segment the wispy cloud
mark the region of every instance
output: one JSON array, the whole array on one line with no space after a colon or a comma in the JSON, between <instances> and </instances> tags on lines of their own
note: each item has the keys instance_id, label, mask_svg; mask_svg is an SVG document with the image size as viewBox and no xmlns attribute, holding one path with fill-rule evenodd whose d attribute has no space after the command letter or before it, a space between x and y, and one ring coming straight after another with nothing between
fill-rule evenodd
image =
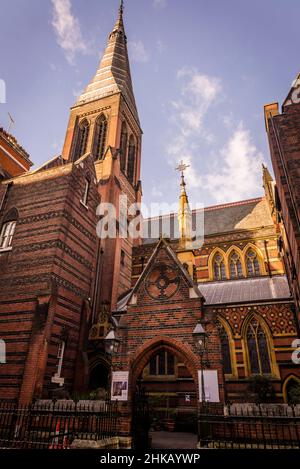
<instances>
[{"instance_id":1,"label":"wispy cloud","mask_svg":"<svg viewBox=\"0 0 300 469\"><path fill-rule=\"evenodd\" d=\"M148 62L149 58L149 54L141 40L137 40L139 41L129 41L128 46L129 47L130 59L134 62L140 63L144 63Z\"/></svg>"},{"instance_id":2,"label":"wispy cloud","mask_svg":"<svg viewBox=\"0 0 300 469\"><path fill-rule=\"evenodd\" d=\"M180 121L180 127L183 134L187 136L196 131L202 133L206 133L203 124L203 120L208 110L221 94L222 88L221 82L219 78L206 76L193 69L183 69L178 71L177 78L181 80L181 98L171 103L176 112L176 119Z\"/></svg>"},{"instance_id":3,"label":"wispy cloud","mask_svg":"<svg viewBox=\"0 0 300 469\"><path fill-rule=\"evenodd\" d=\"M89 52L89 48L88 45L84 39L82 34L79 20L73 15L72 10L71 0L51 0L53 5L52 18L52 23L56 36L58 45L63 49L66 58L69 64L73 65L76 53L81 53L85 54Z\"/></svg>"},{"instance_id":4,"label":"wispy cloud","mask_svg":"<svg viewBox=\"0 0 300 469\"><path fill-rule=\"evenodd\" d=\"M153 0L153 5L156 7L162 8L166 6L167 4L167 0Z\"/></svg>"},{"instance_id":5,"label":"wispy cloud","mask_svg":"<svg viewBox=\"0 0 300 469\"><path fill-rule=\"evenodd\" d=\"M252 139L250 132L245 128L243 123L240 122L226 144L214 158L214 170L204 176L204 185L211 193L216 201L220 204L225 199L229 201L241 200L254 195L258 187L258 183L261 179L261 165L263 161L263 157L262 153L258 151Z\"/></svg>"},{"instance_id":6,"label":"wispy cloud","mask_svg":"<svg viewBox=\"0 0 300 469\"><path fill-rule=\"evenodd\" d=\"M219 203L251 197L256 194L261 176L261 164L263 157L254 144L250 133L241 122L235 123L231 112L223 120L224 129L228 135L226 143L222 146L216 143L214 134L206 123L206 119L213 109L214 113L224 97L223 85L220 78L201 74L197 69L182 69L177 73L177 77L180 81L180 97L171 103L171 120L174 126L171 138L168 143L166 150L169 157L169 161L172 166L182 159L190 166L186 173L186 178L191 192L195 190L199 197L199 190L205 190L209 197ZM197 160L199 161L200 142L209 143L210 152L209 159L210 163L206 172L197 166Z\"/></svg>"}]
</instances>

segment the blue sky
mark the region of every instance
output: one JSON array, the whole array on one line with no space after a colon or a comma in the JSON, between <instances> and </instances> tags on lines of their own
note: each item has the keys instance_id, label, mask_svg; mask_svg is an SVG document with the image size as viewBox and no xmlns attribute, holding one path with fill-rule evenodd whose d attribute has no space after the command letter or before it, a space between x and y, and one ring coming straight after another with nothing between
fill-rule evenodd
<instances>
[{"instance_id":1,"label":"blue sky","mask_svg":"<svg viewBox=\"0 0 300 469\"><path fill-rule=\"evenodd\" d=\"M198 202L210 205L261 196L261 162L270 163L263 117L263 104L275 101L282 102L300 68L298 44L300 5L299 0L253 0L249 2L238 0L125 0L125 24L128 40L134 88L143 131L142 178L145 203L156 202L177 203L179 178L173 167L182 159L191 165L187 173L188 191L192 205ZM1 56L0 79L5 80L7 91L6 104L0 104L0 125L8 126L7 112L11 113L16 122L12 131L37 165L60 153L64 139L70 107L94 74L117 14L119 0L0 0L2 22L0 30Z\"/></svg>"}]
</instances>

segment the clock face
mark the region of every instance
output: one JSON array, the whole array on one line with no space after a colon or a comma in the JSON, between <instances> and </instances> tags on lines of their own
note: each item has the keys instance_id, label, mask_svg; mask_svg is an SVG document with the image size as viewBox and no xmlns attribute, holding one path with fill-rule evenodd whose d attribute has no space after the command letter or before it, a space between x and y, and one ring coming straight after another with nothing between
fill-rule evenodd
<instances>
[{"instance_id":1,"label":"clock face","mask_svg":"<svg viewBox=\"0 0 300 469\"><path fill-rule=\"evenodd\" d=\"M161 264L154 267L150 272L147 277L145 281L145 287L148 294L153 298L160 299L164 299L172 297L177 291L179 287L180 281L180 277L178 271L174 268L165 264Z\"/></svg>"}]
</instances>

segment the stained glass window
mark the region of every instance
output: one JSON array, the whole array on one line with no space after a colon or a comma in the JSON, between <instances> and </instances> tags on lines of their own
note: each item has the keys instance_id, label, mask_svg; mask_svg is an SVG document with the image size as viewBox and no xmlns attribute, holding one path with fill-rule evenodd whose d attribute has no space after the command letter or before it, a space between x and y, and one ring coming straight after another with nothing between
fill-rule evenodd
<instances>
[{"instance_id":1,"label":"stained glass window","mask_svg":"<svg viewBox=\"0 0 300 469\"><path fill-rule=\"evenodd\" d=\"M230 257L229 265L230 271L230 277L233 278L239 278L243 277L243 274L241 261L239 255L234 250Z\"/></svg>"},{"instance_id":2,"label":"stained glass window","mask_svg":"<svg viewBox=\"0 0 300 469\"><path fill-rule=\"evenodd\" d=\"M213 267L214 279L219 280L226 279L226 272L225 267L224 260L221 254L216 254L215 258L214 256Z\"/></svg>"},{"instance_id":3,"label":"stained glass window","mask_svg":"<svg viewBox=\"0 0 300 469\"><path fill-rule=\"evenodd\" d=\"M221 348L223 364L224 373L227 374L232 374L231 352L230 348L229 339L226 329L220 321L218 321L217 325L221 342Z\"/></svg>"},{"instance_id":4,"label":"stained glass window","mask_svg":"<svg viewBox=\"0 0 300 469\"><path fill-rule=\"evenodd\" d=\"M249 324L247 331L247 343L249 355L249 359L251 371L252 374L270 374L271 372L270 358L269 353L267 339L265 333L260 324L254 317Z\"/></svg>"},{"instance_id":5,"label":"stained glass window","mask_svg":"<svg viewBox=\"0 0 300 469\"><path fill-rule=\"evenodd\" d=\"M251 249L247 251L246 259L247 271L249 276L259 276L260 274L260 267L256 252L252 249Z\"/></svg>"}]
</instances>

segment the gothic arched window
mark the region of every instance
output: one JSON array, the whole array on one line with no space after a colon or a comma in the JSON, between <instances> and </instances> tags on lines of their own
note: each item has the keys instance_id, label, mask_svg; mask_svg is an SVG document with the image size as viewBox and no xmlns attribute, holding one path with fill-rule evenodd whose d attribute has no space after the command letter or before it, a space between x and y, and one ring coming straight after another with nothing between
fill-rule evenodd
<instances>
[{"instance_id":1,"label":"gothic arched window","mask_svg":"<svg viewBox=\"0 0 300 469\"><path fill-rule=\"evenodd\" d=\"M230 276L232 278L241 278L243 275L242 266L240 258L236 251L233 251L231 255L230 256L229 262Z\"/></svg>"},{"instance_id":2,"label":"gothic arched window","mask_svg":"<svg viewBox=\"0 0 300 469\"><path fill-rule=\"evenodd\" d=\"M219 335L221 342L221 348L223 364L224 373L227 374L232 374L232 370L231 353L229 339L226 329L220 321L218 321L217 324Z\"/></svg>"},{"instance_id":3,"label":"gothic arched window","mask_svg":"<svg viewBox=\"0 0 300 469\"><path fill-rule=\"evenodd\" d=\"M128 136L127 131L127 127L125 122L123 122L121 132L120 150L121 152L120 161L121 169L124 173L126 169L127 144Z\"/></svg>"},{"instance_id":4,"label":"gothic arched window","mask_svg":"<svg viewBox=\"0 0 300 469\"><path fill-rule=\"evenodd\" d=\"M221 254L217 253L214 258L213 261L213 271L214 279L219 280L226 279L226 272L224 260L223 256Z\"/></svg>"},{"instance_id":5,"label":"gothic arched window","mask_svg":"<svg viewBox=\"0 0 300 469\"><path fill-rule=\"evenodd\" d=\"M128 153L127 172L127 176L130 182L132 183L134 182L135 168L136 152L136 148L135 141L133 135L130 136Z\"/></svg>"},{"instance_id":6,"label":"gothic arched window","mask_svg":"<svg viewBox=\"0 0 300 469\"><path fill-rule=\"evenodd\" d=\"M95 127L94 135L93 150L93 155L96 160L99 160L103 158L105 152L107 135L107 120L103 114L96 120Z\"/></svg>"},{"instance_id":7,"label":"gothic arched window","mask_svg":"<svg viewBox=\"0 0 300 469\"><path fill-rule=\"evenodd\" d=\"M267 340L265 333L260 323L253 317L249 324L246 332L246 336L249 358L250 370L252 374L271 374L271 368L270 359Z\"/></svg>"},{"instance_id":8,"label":"gothic arched window","mask_svg":"<svg viewBox=\"0 0 300 469\"><path fill-rule=\"evenodd\" d=\"M246 257L246 263L248 276L259 276L261 272L260 271L260 266L257 254L253 249L249 249L247 252Z\"/></svg>"},{"instance_id":9,"label":"gothic arched window","mask_svg":"<svg viewBox=\"0 0 300 469\"><path fill-rule=\"evenodd\" d=\"M77 128L76 137L76 142L73 160L75 161L85 154L87 146L88 139L89 133L89 124L88 122L85 118L84 120L80 122Z\"/></svg>"}]
</instances>

